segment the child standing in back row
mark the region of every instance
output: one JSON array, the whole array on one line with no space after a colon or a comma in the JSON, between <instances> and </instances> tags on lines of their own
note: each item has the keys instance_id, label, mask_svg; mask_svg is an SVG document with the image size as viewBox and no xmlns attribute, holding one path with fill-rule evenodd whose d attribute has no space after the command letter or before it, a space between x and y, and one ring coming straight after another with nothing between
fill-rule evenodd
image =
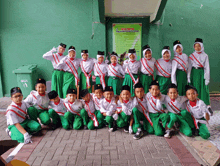
<instances>
[{"instance_id":1,"label":"child standing in back row","mask_svg":"<svg viewBox=\"0 0 220 166\"><path fill-rule=\"evenodd\" d=\"M51 50L43 55L43 58L51 61L54 69L54 71L52 75L51 86L51 90L55 90L59 95L62 99L63 95L63 89L62 91L63 83L63 76L64 72L61 70L57 68L58 63L62 60L61 59L65 57L63 54L65 52L66 46L65 44L61 43L60 44L58 47L58 48L53 47Z\"/></svg>"},{"instance_id":2,"label":"child standing in back row","mask_svg":"<svg viewBox=\"0 0 220 166\"><path fill-rule=\"evenodd\" d=\"M158 82L160 86L160 92L165 95L167 92L167 88L170 83L171 85L171 76L172 66L172 62L170 58L171 58L171 52L169 48L169 46L164 46L163 50L162 51L162 58L161 58L157 60L156 59L155 66L157 70L156 73L157 74L156 79Z\"/></svg>"}]
</instances>

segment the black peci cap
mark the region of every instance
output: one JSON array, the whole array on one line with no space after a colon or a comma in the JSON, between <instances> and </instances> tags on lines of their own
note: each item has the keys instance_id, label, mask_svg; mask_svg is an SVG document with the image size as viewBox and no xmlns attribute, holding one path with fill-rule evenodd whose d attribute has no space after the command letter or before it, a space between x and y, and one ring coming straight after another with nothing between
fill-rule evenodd
<instances>
[{"instance_id":1,"label":"black peci cap","mask_svg":"<svg viewBox=\"0 0 220 166\"><path fill-rule=\"evenodd\" d=\"M82 50L81 53L88 53L88 50Z\"/></svg>"},{"instance_id":2,"label":"black peci cap","mask_svg":"<svg viewBox=\"0 0 220 166\"><path fill-rule=\"evenodd\" d=\"M104 55L104 51L98 51L98 53L96 54L100 55Z\"/></svg>"},{"instance_id":3,"label":"black peci cap","mask_svg":"<svg viewBox=\"0 0 220 166\"><path fill-rule=\"evenodd\" d=\"M176 44L180 44L182 43L178 40L176 40L173 44L173 46L178 45Z\"/></svg>"},{"instance_id":4,"label":"black peci cap","mask_svg":"<svg viewBox=\"0 0 220 166\"><path fill-rule=\"evenodd\" d=\"M80 91L80 95L82 98L86 96L89 92L88 89L84 89Z\"/></svg>"},{"instance_id":5,"label":"black peci cap","mask_svg":"<svg viewBox=\"0 0 220 166\"><path fill-rule=\"evenodd\" d=\"M113 51L111 54L112 55L118 56L116 52Z\"/></svg>"},{"instance_id":6,"label":"black peci cap","mask_svg":"<svg viewBox=\"0 0 220 166\"><path fill-rule=\"evenodd\" d=\"M64 48L66 48L66 44L60 43L60 47L61 46Z\"/></svg>"},{"instance_id":7,"label":"black peci cap","mask_svg":"<svg viewBox=\"0 0 220 166\"><path fill-rule=\"evenodd\" d=\"M46 81L43 79L42 78L38 78L36 82L36 85L39 83L46 85Z\"/></svg>"},{"instance_id":8,"label":"black peci cap","mask_svg":"<svg viewBox=\"0 0 220 166\"><path fill-rule=\"evenodd\" d=\"M136 53L136 50L134 49L129 49L128 53Z\"/></svg>"},{"instance_id":9,"label":"black peci cap","mask_svg":"<svg viewBox=\"0 0 220 166\"><path fill-rule=\"evenodd\" d=\"M148 44L144 46L143 47L142 49L144 50L147 49L150 49L150 47Z\"/></svg>"},{"instance_id":10,"label":"black peci cap","mask_svg":"<svg viewBox=\"0 0 220 166\"><path fill-rule=\"evenodd\" d=\"M185 86L186 92L191 89L195 90L198 94L198 91L197 90L194 86L190 85L187 85Z\"/></svg>"},{"instance_id":11,"label":"black peci cap","mask_svg":"<svg viewBox=\"0 0 220 166\"><path fill-rule=\"evenodd\" d=\"M73 49L75 50L75 47L74 46L70 46L68 50Z\"/></svg>"},{"instance_id":12,"label":"black peci cap","mask_svg":"<svg viewBox=\"0 0 220 166\"><path fill-rule=\"evenodd\" d=\"M168 46L164 46L163 49L167 49L170 50L170 47Z\"/></svg>"},{"instance_id":13,"label":"black peci cap","mask_svg":"<svg viewBox=\"0 0 220 166\"><path fill-rule=\"evenodd\" d=\"M67 94L77 94L77 90L75 89L68 89L67 92Z\"/></svg>"},{"instance_id":14,"label":"black peci cap","mask_svg":"<svg viewBox=\"0 0 220 166\"><path fill-rule=\"evenodd\" d=\"M104 92L111 91L113 92L113 87L111 86L106 86L104 90Z\"/></svg>"},{"instance_id":15,"label":"black peci cap","mask_svg":"<svg viewBox=\"0 0 220 166\"><path fill-rule=\"evenodd\" d=\"M103 88L101 84L97 84L94 86L94 90L96 90L101 89L103 92Z\"/></svg>"},{"instance_id":16,"label":"black peci cap","mask_svg":"<svg viewBox=\"0 0 220 166\"><path fill-rule=\"evenodd\" d=\"M154 85L158 86L159 88L159 84L157 80L153 80L150 85L150 87Z\"/></svg>"},{"instance_id":17,"label":"black peci cap","mask_svg":"<svg viewBox=\"0 0 220 166\"><path fill-rule=\"evenodd\" d=\"M135 84L134 89L139 88L143 88L143 85L139 82Z\"/></svg>"},{"instance_id":18,"label":"black peci cap","mask_svg":"<svg viewBox=\"0 0 220 166\"><path fill-rule=\"evenodd\" d=\"M49 99L55 99L58 95L58 93L57 92L53 90L54 91L49 92L48 95Z\"/></svg>"},{"instance_id":19,"label":"black peci cap","mask_svg":"<svg viewBox=\"0 0 220 166\"><path fill-rule=\"evenodd\" d=\"M15 87L10 90L11 96L17 93L21 93L22 95L22 92L20 88L19 87Z\"/></svg>"},{"instance_id":20,"label":"black peci cap","mask_svg":"<svg viewBox=\"0 0 220 166\"><path fill-rule=\"evenodd\" d=\"M196 37L195 42L198 42L203 43L203 40L201 38L197 38Z\"/></svg>"},{"instance_id":21,"label":"black peci cap","mask_svg":"<svg viewBox=\"0 0 220 166\"><path fill-rule=\"evenodd\" d=\"M126 85L122 86L122 87L121 91L126 90L128 90L130 93L130 86Z\"/></svg>"}]
</instances>

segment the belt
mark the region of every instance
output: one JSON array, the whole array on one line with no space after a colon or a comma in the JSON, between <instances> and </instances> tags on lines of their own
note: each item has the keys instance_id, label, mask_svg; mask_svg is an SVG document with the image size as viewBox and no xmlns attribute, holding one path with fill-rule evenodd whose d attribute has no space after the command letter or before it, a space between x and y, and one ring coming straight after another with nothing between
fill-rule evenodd
<instances>
[{"instance_id":1,"label":"belt","mask_svg":"<svg viewBox=\"0 0 220 166\"><path fill-rule=\"evenodd\" d=\"M53 70L60 71L62 70L56 69Z\"/></svg>"},{"instance_id":2,"label":"belt","mask_svg":"<svg viewBox=\"0 0 220 166\"><path fill-rule=\"evenodd\" d=\"M176 70L184 71L185 73L184 69L178 69Z\"/></svg>"},{"instance_id":3,"label":"belt","mask_svg":"<svg viewBox=\"0 0 220 166\"><path fill-rule=\"evenodd\" d=\"M205 69L202 67L193 67L191 68L200 69Z\"/></svg>"},{"instance_id":4,"label":"belt","mask_svg":"<svg viewBox=\"0 0 220 166\"><path fill-rule=\"evenodd\" d=\"M138 76L138 74L131 74L134 76ZM129 73L126 73L126 75L129 75Z\"/></svg>"},{"instance_id":5,"label":"belt","mask_svg":"<svg viewBox=\"0 0 220 166\"><path fill-rule=\"evenodd\" d=\"M109 76L109 78L114 79L119 79L119 77Z\"/></svg>"},{"instance_id":6,"label":"belt","mask_svg":"<svg viewBox=\"0 0 220 166\"><path fill-rule=\"evenodd\" d=\"M67 71L66 71L64 71L72 74L74 73Z\"/></svg>"},{"instance_id":7,"label":"belt","mask_svg":"<svg viewBox=\"0 0 220 166\"><path fill-rule=\"evenodd\" d=\"M152 75L148 74L140 73L147 76L151 76Z\"/></svg>"}]
</instances>

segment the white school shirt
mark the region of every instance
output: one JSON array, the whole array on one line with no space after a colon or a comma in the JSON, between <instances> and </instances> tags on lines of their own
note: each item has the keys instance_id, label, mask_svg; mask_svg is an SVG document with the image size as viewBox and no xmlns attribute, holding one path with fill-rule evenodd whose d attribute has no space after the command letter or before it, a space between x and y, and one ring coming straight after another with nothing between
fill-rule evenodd
<instances>
[{"instance_id":1,"label":"white school shirt","mask_svg":"<svg viewBox=\"0 0 220 166\"><path fill-rule=\"evenodd\" d=\"M176 78L176 70L178 69L186 72L187 74L188 70L188 63L189 59L187 55L183 53L181 54L183 55L175 55L172 61L172 70L171 79L172 83L177 85Z\"/></svg>"},{"instance_id":2,"label":"white school shirt","mask_svg":"<svg viewBox=\"0 0 220 166\"><path fill-rule=\"evenodd\" d=\"M51 51L48 52L43 55L43 58L51 61L54 69L58 69L57 68L58 63L62 60L61 59L65 57L66 56L62 55L61 56L57 53L54 53Z\"/></svg>"},{"instance_id":3,"label":"white school shirt","mask_svg":"<svg viewBox=\"0 0 220 166\"><path fill-rule=\"evenodd\" d=\"M162 104L166 104L165 105L168 111L173 113L176 114L180 114L181 110L185 108L185 104L184 106L185 102L189 99L186 98L186 96L178 96L176 100L175 98L175 101L172 101L169 96L165 95L162 95L161 99L158 101L161 101L156 103L159 104L160 102L160 106L158 105L157 107L161 107L162 110Z\"/></svg>"},{"instance_id":4,"label":"white school shirt","mask_svg":"<svg viewBox=\"0 0 220 166\"><path fill-rule=\"evenodd\" d=\"M96 59L88 57L88 59L86 61L82 60L81 59L80 65L82 72L83 70L83 68L88 75L91 71L93 71L94 64L96 61Z\"/></svg>"},{"instance_id":5,"label":"white school shirt","mask_svg":"<svg viewBox=\"0 0 220 166\"><path fill-rule=\"evenodd\" d=\"M95 109L98 110L100 110L100 102L104 97L103 95L99 100L97 97L94 93L90 93L90 95L91 95L95 105Z\"/></svg>"},{"instance_id":6,"label":"white school shirt","mask_svg":"<svg viewBox=\"0 0 220 166\"><path fill-rule=\"evenodd\" d=\"M90 99L89 103L85 104L87 103L83 100L82 101L84 109L87 111L89 117L93 117L91 116L91 112L93 115L95 111L96 111L94 101L93 102L92 97L90 94Z\"/></svg>"},{"instance_id":7,"label":"white school shirt","mask_svg":"<svg viewBox=\"0 0 220 166\"><path fill-rule=\"evenodd\" d=\"M114 113L117 109L117 104L115 102L115 97L113 97L110 103L104 98L100 101L100 112L102 113L106 113L109 112L112 116Z\"/></svg>"},{"instance_id":8,"label":"white school shirt","mask_svg":"<svg viewBox=\"0 0 220 166\"><path fill-rule=\"evenodd\" d=\"M160 102L159 99L157 99L152 96L150 92L149 91L146 95L147 101L147 107L149 112L152 113L163 113L164 112L162 108L157 106L159 106L160 105L156 102Z\"/></svg>"},{"instance_id":9,"label":"white school shirt","mask_svg":"<svg viewBox=\"0 0 220 166\"><path fill-rule=\"evenodd\" d=\"M27 117L27 108L28 108L26 103L23 100L22 103L21 107L17 105L17 104L13 102L8 106L7 111L5 117L6 115L7 121L7 125L13 125L17 123L22 123Z\"/></svg>"},{"instance_id":10,"label":"white school shirt","mask_svg":"<svg viewBox=\"0 0 220 166\"><path fill-rule=\"evenodd\" d=\"M69 56L68 55L66 56L58 63L57 68L57 69L61 70L62 69L65 71L72 73L72 69L74 72L73 65L74 65L76 71L78 71L79 67L80 67L80 63L82 60L83 59L75 58L74 60L70 60ZM71 66L69 64L70 62Z\"/></svg>"},{"instance_id":11,"label":"white school shirt","mask_svg":"<svg viewBox=\"0 0 220 166\"><path fill-rule=\"evenodd\" d=\"M64 104L68 112L71 112L72 114L76 114L80 116L80 112L83 107L82 101L76 99L73 103L70 103L66 97L64 100Z\"/></svg>"},{"instance_id":12,"label":"white school shirt","mask_svg":"<svg viewBox=\"0 0 220 166\"><path fill-rule=\"evenodd\" d=\"M138 74L139 70L140 72L141 66L141 62L136 60L134 60L136 61L132 63L130 60L125 60L123 66L124 69L126 74L129 74L127 68L129 68L132 74Z\"/></svg>"},{"instance_id":13,"label":"white school shirt","mask_svg":"<svg viewBox=\"0 0 220 166\"><path fill-rule=\"evenodd\" d=\"M64 116L64 115L67 111L67 109L64 104L64 99L60 98L60 101L58 105L55 105L54 102L50 101L49 104L54 111L59 115Z\"/></svg>"},{"instance_id":14,"label":"white school shirt","mask_svg":"<svg viewBox=\"0 0 220 166\"><path fill-rule=\"evenodd\" d=\"M104 62L103 61L100 65L97 61L94 65L94 75L97 77L99 77L99 74L103 74L106 76L108 75L108 64ZM101 69L101 73L100 72Z\"/></svg>"},{"instance_id":15,"label":"white school shirt","mask_svg":"<svg viewBox=\"0 0 220 166\"><path fill-rule=\"evenodd\" d=\"M186 107L187 111L188 111L192 114L195 119L198 119L205 118L205 114L208 113L209 113L207 107L207 106L202 100L198 99L197 98L196 106L192 107L189 102L188 100L186 103Z\"/></svg>"},{"instance_id":16,"label":"white school shirt","mask_svg":"<svg viewBox=\"0 0 220 166\"><path fill-rule=\"evenodd\" d=\"M124 77L125 73L124 68L123 70L122 66L117 63L116 66L114 66L111 64L108 65L108 76L116 77L117 74L119 77Z\"/></svg>"},{"instance_id":17,"label":"white school shirt","mask_svg":"<svg viewBox=\"0 0 220 166\"><path fill-rule=\"evenodd\" d=\"M142 106L145 108L145 114L148 109L147 106L147 102L148 102L145 94L142 101L141 99L140 99L136 97L133 98L134 101L133 101L135 104L137 109L142 113L144 113L143 111L144 111L142 107ZM143 105L141 106L140 104L138 103L141 103Z\"/></svg>"},{"instance_id":18,"label":"white school shirt","mask_svg":"<svg viewBox=\"0 0 220 166\"><path fill-rule=\"evenodd\" d=\"M118 107L121 107L121 110L127 115L131 115L132 113L133 108L137 105L136 104L135 100L132 99L134 98L130 98L128 102L126 103L121 103L119 99L118 102Z\"/></svg>"},{"instance_id":19,"label":"white school shirt","mask_svg":"<svg viewBox=\"0 0 220 166\"><path fill-rule=\"evenodd\" d=\"M46 91L44 96L40 96L38 92L34 90L33 89L24 101L30 106L33 106L37 109L43 110L46 109L44 110L48 109L48 106L50 101L48 95L48 94Z\"/></svg>"},{"instance_id":20,"label":"white school shirt","mask_svg":"<svg viewBox=\"0 0 220 166\"><path fill-rule=\"evenodd\" d=\"M204 79L208 81L209 83L210 77L210 71L209 60L208 55L204 52L203 52L200 54L199 54L195 52L193 53L189 56L189 61L188 76L187 76L189 80L190 78L190 76L192 67L198 68L199 67L203 67L204 69Z\"/></svg>"},{"instance_id":21,"label":"white school shirt","mask_svg":"<svg viewBox=\"0 0 220 166\"><path fill-rule=\"evenodd\" d=\"M170 59L167 63L163 58L159 58L161 59L156 60L155 65L156 70L157 68L156 72L156 76L157 75L169 78L170 76L171 78L172 66L172 62Z\"/></svg>"},{"instance_id":22,"label":"white school shirt","mask_svg":"<svg viewBox=\"0 0 220 166\"><path fill-rule=\"evenodd\" d=\"M156 61L155 58L151 58L150 60L145 59L147 58L142 58L141 61L141 73L149 75L151 72L153 75L154 71L154 66ZM145 64L147 61L147 65Z\"/></svg>"}]
</instances>

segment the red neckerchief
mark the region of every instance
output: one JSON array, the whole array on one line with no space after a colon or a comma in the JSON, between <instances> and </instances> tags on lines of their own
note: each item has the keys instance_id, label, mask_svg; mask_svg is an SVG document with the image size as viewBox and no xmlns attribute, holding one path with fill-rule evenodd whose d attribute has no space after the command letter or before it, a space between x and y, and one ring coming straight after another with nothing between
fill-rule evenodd
<instances>
[{"instance_id":1,"label":"red neckerchief","mask_svg":"<svg viewBox=\"0 0 220 166\"><path fill-rule=\"evenodd\" d=\"M20 107L21 107L22 103L15 103Z\"/></svg>"},{"instance_id":2,"label":"red neckerchief","mask_svg":"<svg viewBox=\"0 0 220 166\"><path fill-rule=\"evenodd\" d=\"M58 55L62 56L63 54L62 53L58 53Z\"/></svg>"},{"instance_id":3,"label":"red neckerchief","mask_svg":"<svg viewBox=\"0 0 220 166\"><path fill-rule=\"evenodd\" d=\"M89 104L90 100L84 102L87 104Z\"/></svg>"},{"instance_id":4,"label":"red neckerchief","mask_svg":"<svg viewBox=\"0 0 220 166\"><path fill-rule=\"evenodd\" d=\"M83 61L87 61L87 59L85 60L84 58Z\"/></svg>"},{"instance_id":5,"label":"red neckerchief","mask_svg":"<svg viewBox=\"0 0 220 166\"><path fill-rule=\"evenodd\" d=\"M124 103L128 103L130 101L128 100L123 100Z\"/></svg>"},{"instance_id":6,"label":"red neckerchief","mask_svg":"<svg viewBox=\"0 0 220 166\"><path fill-rule=\"evenodd\" d=\"M198 52L196 53L201 54L203 52Z\"/></svg>"},{"instance_id":7,"label":"red neckerchief","mask_svg":"<svg viewBox=\"0 0 220 166\"><path fill-rule=\"evenodd\" d=\"M153 96L154 99L158 98L156 97L158 96Z\"/></svg>"},{"instance_id":8,"label":"red neckerchief","mask_svg":"<svg viewBox=\"0 0 220 166\"><path fill-rule=\"evenodd\" d=\"M54 102L55 105L58 105L60 102L60 98L58 102Z\"/></svg>"},{"instance_id":9,"label":"red neckerchief","mask_svg":"<svg viewBox=\"0 0 220 166\"><path fill-rule=\"evenodd\" d=\"M171 99L172 102L175 102L175 99Z\"/></svg>"},{"instance_id":10,"label":"red neckerchief","mask_svg":"<svg viewBox=\"0 0 220 166\"><path fill-rule=\"evenodd\" d=\"M106 101L110 103L112 101L105 98Z\"/></svg>"},{"instance_id":11,"label":"red neckerchief","mask_svg":"<svg viewBox=\"0 0 220 166\"><path fill-rule=\"evenodd\" d=\"M72 61L75 59L73 58L68 58Z\"/></svg>"},{"instance_id":12,"label":"red neckerchief","mask_svg":"<svg viewBox=\"0 0 220 166\"><path fill-rule=\"evenodd\" d=\"M197 100L193 101L189 101L189 102L192 107L196 106L196 104Z\"/></svg>"},{"instance_id":13,"label":"red neckerchief","mask_svg":"<svg viewBox=\"0 0 220 166\"><path fill-rule=\"evenodd\" d=\"M98 62L98 64L102 64L102 62Z\"/></svg>"},{"instance_id":14,"label":"red neckerchief","mask_svg":"<svg viewBox=\"0 0 220 166\"><path fill-rule=\"evenodd\" d=\"M152 59L152 56L151 58L147 58L148 61Z\"/></svg>"},{"instance_id":15,"label":"red neckerchief","mask_svg":"<svg viewBox=\"0 0 220 166\"><path fill-rule=\"evenodd\" d=\"M143 101L144 98L139 99L142 101Z\"/></svg>"},{"instance_id":16,"label":"red neckerchief","mask_svg":"<svg viewBox=\"0 0 220 166\"><path fill-rule=\"evenodd\" d=\"M113 63L111 64L115 67L117 63Z\"/></svg>"},{"instance_id":17,"label":"red neckerchief","mask_svg":"<svg viewBox=\"0 0 220 166\"><path fill-rule=\"evenodd\" d=\"M75 103L73 102L67 101L71 104Z\"/></svg>"},{"instance_id":18,"label":"red neckerchief","mask_svg":"<svg viewBox=\"0 0 220 166\"><path fill-rule=\"evenodd\" d=\"M181 53L178 54L181 55L182 55L182 51Z\"/></svg>"},{"instance_id":19,"label":"red neckerchief","mask_svg":"<svg viewBox=\"0 0 220 166\"><path fill-rule=\"evenodd\" d=\"M44 94L37 93L41 96L45 96L45 92Z\"/></svg>"},{"instance_id":20,"label":"red neckerchief","mask_svg":"<svg viewBox=\"0 0 220 166\"><path fill-rule=\"evenodd\" d=\"M137 60L129 60L133 63Z\"/></svg>"},{"instance_id":21,"label":"red neckerchief","mask_svg":"<svg viewBox=\"0 0 220 166\"><path fill-rule=\"evenodd\" d=\"M169 62L169 60L165 60L164 58L164 61Z\"/></svg>"}]
</instances>

